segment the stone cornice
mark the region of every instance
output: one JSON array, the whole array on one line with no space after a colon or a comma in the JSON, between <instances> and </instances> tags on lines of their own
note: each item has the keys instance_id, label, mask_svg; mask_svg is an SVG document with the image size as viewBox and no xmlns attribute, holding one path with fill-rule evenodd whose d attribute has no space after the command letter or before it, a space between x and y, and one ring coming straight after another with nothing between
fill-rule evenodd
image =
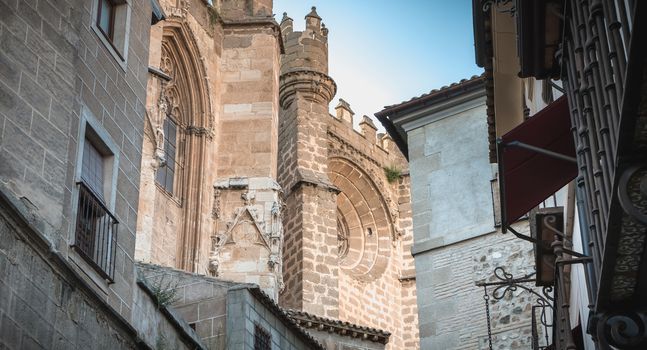
<instances>
[{"instance_id":1,"label":"stone cornice","mask_svg":"<svg viewBox=\"0 0 647 350\"><path fill-rule=\"evenodd\" d=\"M297 92L303 93L306 99L321 103L329 104L336 93L337 87L333 79L327 75L323 73L311 70L294 70L282 74L279 79L280 83L279 94L279 102L281 107L285 109L291 104Z\"/></svg>"},{"instance_id":2,"label":"stone cornice","mask_svg":"<svg viewBox=\"0 0 647 350\"><path fill-rule=\"evenodd\" d=\"M264 28L268 28L272 30L272 35L276 37L279 43L280 51L281 55L285 53L283 38L281 34L281 29L279 25L274 18L270 17L261 17L257 18L250 18L237 20L233 20L221 18L218 19L224 29L250 29L256 27Z\"/></svg>"},{"instance_id":3,"label":"stone cornice","mask_svg":"<svg viewBox=\"0 0 647 350\"><path fill-rule=\"evenodd\" d=\"M391 333L379 329L357 325L344 321L321 317L301 311L293 310L285 310L289 317L297 323L300 327L321 331L325 331L338 334L342 336L346 336L379 343L384 344L388 343Z\"/></svg>"}]
</instances>

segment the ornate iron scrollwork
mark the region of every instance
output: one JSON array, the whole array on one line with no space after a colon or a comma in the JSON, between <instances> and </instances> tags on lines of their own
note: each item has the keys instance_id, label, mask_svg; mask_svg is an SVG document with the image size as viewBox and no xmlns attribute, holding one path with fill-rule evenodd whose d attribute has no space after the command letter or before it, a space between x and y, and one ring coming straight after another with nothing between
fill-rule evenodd
<instances>
[{"instance_id":1,"label":"ornate iron scrollwork","mask_svg":"<svg viewBox=\"0 0 647 350\"><path fill-rule=\"evenodd\" d=\"M535 275L535 272L530 273L520 278L514 278L513 275L505 271L504 267L496 267L494 271L494 276L501 282L485 283L488 285L498 285L492 293L493 298L499 300L503 298L507 291L514 292L520 288L532 294L544 302L552 308L553 297L551 295L553 288L552 286L547 286L542 288L542 295L537 292L533 289L522 284L525 283L537 281L531 277Z\"/></svg>"},{"instance_id":2,"label":"ornate iron scrollwork","mask_svg":"<svg viewBox=\"0 0 647 350\"><path fill-rule=\"evenodd\" d=\"M477 286L484 287L488 333L489 348L492 349L492 341L489 304L490 299L487 289L488 286L497 286L492 292L492 297L496 300L500 300L504 298L509 291L511 296L516 291L521 289L531 294L536 298L535 303L532 308L533 311L532 320L533 349L544 349L549 345L548 338L546 338L546 346L538 346L538 336L535 310L540 309L540 314L539 321L543 328L545 337L549 334L548 329L554 326L549 320L546 310L548 307L552 315L554 308L553 286L546 286L541 289L541 294L532 288L523 284L527 283L536 282L535 276L536 272L529 273L520 278L516 278L502 267L496 267L494 270L494 275L498 281L477 283Z\"/></svg>"},{"instance_id":3,"label":"ornate iron scrollwork","mask_svg":"<svg viewBox=\"0 0 647 350\"><path fill-rule=\"evenodd\" d=\"M627 312L625 313L608 313L599 315L593 318L592 322L595 328L595 332L597 339L601 344L603 349L624 349L635 350L647 348L647 314L636 312Z\"/></svg>"}]
</instances>

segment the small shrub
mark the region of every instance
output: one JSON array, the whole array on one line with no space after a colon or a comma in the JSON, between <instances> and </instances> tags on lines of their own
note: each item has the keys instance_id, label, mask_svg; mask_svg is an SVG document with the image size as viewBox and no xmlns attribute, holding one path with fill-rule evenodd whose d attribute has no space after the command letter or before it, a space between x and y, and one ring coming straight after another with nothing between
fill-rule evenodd
<instances>
[{"instance_id":1,"label":"small shrub","mask_svg":"<svg viewBox=\"0 0 647 350\"><path fill-rule=\"evenodd\" d=\"M216 24L220 16L217 10L212 6L207 6L207 9L210 23L213 27Z\"/></svg>"},{"instance_id":2,"label":"small shrub","mask_svg":"<svg viewBox=\"0 0 647 350\"><path fill-rule=\"evenodd\" d=\"M165 282L164 276L154 282L150 283L150 288L153 293L155 297L156 301L158 307L165 307L170 305L179 300L177 287L177 283L173 285L171 281Z\"/></svg>"},{"instance_id":3,"label":"small shrub","mask_svg":"<svg viewBox=\"0 0 647 350\"><path fill-rule=\"evenodd\" d=\"M393 183L399 180L402 176L402 171L395 166L391 165L383 168L388 182Z\"/></svg>"}]
</instances>

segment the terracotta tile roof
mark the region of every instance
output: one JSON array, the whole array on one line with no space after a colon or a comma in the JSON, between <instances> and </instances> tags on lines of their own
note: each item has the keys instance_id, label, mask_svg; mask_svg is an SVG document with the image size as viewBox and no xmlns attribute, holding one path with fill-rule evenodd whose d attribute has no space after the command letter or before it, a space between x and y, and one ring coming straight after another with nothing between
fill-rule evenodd
<instances>
[{"instance_id":1,"label":"terracotta tile roof","mask_svg":"<svg viewBox=\"0 0 647 350\"><path fill-rule=\"evenodd\" d=\"M467 79L463 79L458 82L453 83L442 87L437 89L434 89L429 92L402 102L393 105L385 106L383 111L379 112L380 113L393 110L393 109L407 107L416 103L422 102L427 100L459 89L476 81L483 79L484 75L483 74L479 75L475 75Z\"/></svg>"},{"instance_id":2,"label":"terracotta tile roof","mask_svg":"<svg viewBox=\"0 0 647 350\"><path fill-rule=\"evenodd\" d=\"M479 75L475 75L468 79L463 79L458 82L432 90L429 92L394 105L385 106L383 110L374 114L377 119L381 122L385 129L408 160L408 146L406 133L401 127L393 122L401 115L405 115L411 111L421 109L433 104L450 99L465 92L478 88L483 85L486 80L486 73Z\"/></svg>"},{"instance_id":3,"label":"terracotta tile roof","mask_svg":"<svg viewBox=\"0 0 647 350\"><path fill-rule=\"evenodd\" d=\"M388 343L391 333L378 329L354 324L344 321L317 316L302 311L287 309L286 312L299 326L308 329L314 329L322 331L334 332L343 336L347 336L380 343L384 344Z\"/></svg>"}]
</instances>

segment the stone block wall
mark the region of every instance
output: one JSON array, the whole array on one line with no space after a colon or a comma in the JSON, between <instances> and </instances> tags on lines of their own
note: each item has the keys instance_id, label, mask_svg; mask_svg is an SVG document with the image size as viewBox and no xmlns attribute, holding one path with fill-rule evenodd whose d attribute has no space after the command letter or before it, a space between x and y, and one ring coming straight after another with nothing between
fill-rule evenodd
<instances>
[{"instance_id":1,"label":"stone block wall","mask_svg":"<svg viewBox=\"0 0 647 350\"><path fill-rule=\"evenodd\" d=\"M255 334L255 326L260 327L270 335L270 348L275 349L285 349L296 350L317 349L321 348L317 342L303 331L292 321L277 314L278 307L274 308L269 305L256 293L252 293L248 286L231 287L227 294L227 327L232 330L227 341L228 348L237 349L249 349L254 348Z\"/></svg>"},{"instance_id":2,"label":"stone block wall","mask_svg":"<svg viewBox=\"0 0 647 350\"><path fill-rule=\"evenodd\" d=\"M420 327L421 349L487 349L487 327L483 288L474 284L478 282L492 282L497 280L494 276L494 269L500 266L517 278L534 271L534 258L532 245L509 234L497 232L417 255L415 264L418 268L417 289L420 314L427 316L420 319ZM491 296L495 287L488 287L491 301L490 308L493 342L493 349L531 349L531 308L536 299L526 291L519 290L495 302ZM527 221L513 225L515 229L524 234L529 235ZM534 283L527 283L527 287L534 287Z\"/></svg>"},{"instance_id":3,"label":"stone block wall","mask_svg":"<svg viewBox=\"0 0 647 350\"><path fill-rule=\"evenodd\" d=\"M140 278L150 285L174 291L174 299L171 306L178 314L195 331L207 348L212 349L224 349L227 343L227 326L226 317L227 291L234 283L215 279L155 265L138 263L137 267Z\"/></svg>"},{"instance_id":4,"label":"stone block wall","mask_svg":"<svg viewBox=\"0 0 647 350\"><path fill-rule=\"evenodd\" d=\"M149 95L147 103L150 119L143 144L141 215L138 225L137 256L141 260L238 281L257 283L275 298L280 287L280 249L282 241L282 224L271 218L280 214L279 188L276 184L278 143L278 92L279 58L282 48L278 25L271 16L272 1L212 1L212 6L201 0L180 1L164 0L160 3L169 16L152 30L150 65L168 73L169 77L158 75L148 80ZM159 165L159 129L167 115L163 109L167 107L172 119L177 119L181 143L176 156L183 164L176 173L177 185L172 194L155 184L155 174ZM258 214L257 227L260 242L268 241L267 249L252 245L241 247L224 238L239 228L238 222L255 221L244 213L248 209ZM169 107L159 102L166 97L170 98ZM250 194L248 201L241 198L243 192ZM242 187L233 183L246 182ZM182 92L174 96L173 89Z\"/></svg>"},{"instance_id":5,"label":"stone block wall","mask_svg":"<svg viewBox=\"0 0 647 350\"><path fill-rule=\"evenodd\" d=\"M3 186L0 190L0 296L0 347L7 349L147 349L160 348L163 343L175 349L190 349L203 348L197 338L193 338L190 330L181 330L177 318L170 318L159 311L152 298L134 284L132 306L135 317L129 322L105 301L105 296L98 293L85 280L51 244L40 230L48 225L34 215L32 206L11 197Z\"/></svg>"},{"instance_id":6,"label":"stone block wall","mask_svg":"<svg viewBox=\"0 0 647 350\"><path fill-rule=\"evenodd\" d=\"M150 2L129 1L130 15L127 52L123 52L124 62L112 54L96 30L92 28L95 18L93 11L95 1L68 0L56 1L45 0L31 1L1 0L0 8L0 180L16 198L23 198L33 206L33 214L43 219L46 238L83 274L97 286L96 291L105 296L106 300L128 320L131 316L135 227L137 218L139 165L141 161L142 127L144 123L149 31L151 20ZM78 157L83 118L96 120L96 124L118 149L114 157L119 159L116 177L111 185L114 196L108 203L119 223L114 284L108 284L69 246L74 242L79 166Z\"/></svg>"},{"instance_id":7,"label":"stone block wall","mask_svg":"<svg viewBox=\"0 0 647 350\"><path fill-rule=\"evenodd\" d=\"M278 25L265 17L266 24L255 26L227 22L224 26L222 59L220 67L221 81L218 91L221 99L219 124L220 122L218 153L218 174L220 178L229 177L267 177L275 179L277 174L278 102L278 91L279 59L281 52L278 34Z\"/></svg>"}]
</instances>

